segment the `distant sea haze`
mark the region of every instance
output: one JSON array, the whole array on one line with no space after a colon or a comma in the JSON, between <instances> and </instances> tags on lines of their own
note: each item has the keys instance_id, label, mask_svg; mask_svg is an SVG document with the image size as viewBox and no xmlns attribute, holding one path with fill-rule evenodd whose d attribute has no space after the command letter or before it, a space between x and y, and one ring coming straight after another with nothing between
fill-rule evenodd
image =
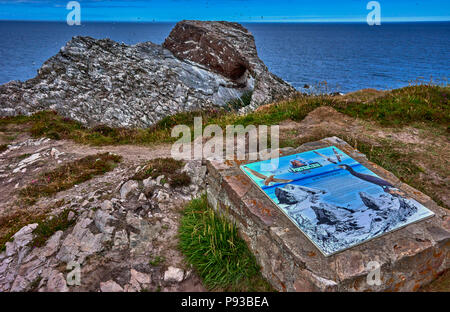
<instances>
[{"instance_id":1,"label":"distant sea haze","mask_svg":"<svg viewBox=\"0 0 450 312\"><path fill-rule=\"evenodd\" d=\"M243 23L255 36L258 54L271 71L301 90L305 85L314 86L322 85L321 90L331 92L349 92L365 88L388 89L403 87L417 80L428 81L432 79L436 82L445 84L450 73L450 22L435 22L433 23L384 23L380 26L370 26L366 24L350 23ZM13 80L26 80L34 77L44 61L57 53L72 36L80 35L98 38L108 38L128 44L149 41L160 44L167 36L175 23L85 23L80 26L69 26L65 23L47 22L18 22L0 21L0 84ZM325 80L327 89L322 86Z\"/></svg>"}]
</instances>

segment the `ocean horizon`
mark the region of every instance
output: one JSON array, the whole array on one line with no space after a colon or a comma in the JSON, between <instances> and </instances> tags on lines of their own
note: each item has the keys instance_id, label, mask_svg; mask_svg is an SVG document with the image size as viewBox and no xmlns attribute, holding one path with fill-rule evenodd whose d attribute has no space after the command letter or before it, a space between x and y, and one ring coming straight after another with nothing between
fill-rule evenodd
<instances>
[{"instance_id":1,"label":"ocean horizon","mask_svg":"<svg viewBox=\"0 0 450 312\"><path fill-rule=\"evenodd\" d=\"M271 71L301 91L307 86L317 87L313 90L324 92L350 92L367 88L372 88L384 90L398 88L419 82L432 81L439 84L446 84L450 73L450 22L391 22L376 26L369 26L365 23L355 22L247 22L242 24L254 35L259 56ZM0 85L12 80L24 81L34 77L38 70L47 59L54 55L74 36L90 36L98 39L109 38L115 41L130 44L148 41L161 44L176 23L172 22L86 22L79 26L69 26L64 22L8 21L0 21Z\"/></svg>"}]
</instances>

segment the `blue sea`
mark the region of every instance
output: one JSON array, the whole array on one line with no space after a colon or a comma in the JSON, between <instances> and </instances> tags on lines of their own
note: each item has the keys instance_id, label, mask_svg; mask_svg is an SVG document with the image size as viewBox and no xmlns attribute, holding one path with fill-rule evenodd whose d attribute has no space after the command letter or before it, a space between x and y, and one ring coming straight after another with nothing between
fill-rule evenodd
<instances>
[{"instance_id":1,"label":"blue sea","mask_svg":"<svg viewBox=\"0 0 450 312\"><path fill-rule=\"evenodd\" d=\"M450 23L439 23L386 23L379 26L370 26L366 24L348 23L335 24L305 23L249 23L244 25L254 34L259 55L270 70L300 90L306 85L321 86L321 90L331 92L349 92L365 88L388 89L402 87L414 82L432 80L438 83L445 83L450 75ZM131 44L147 41L162 43L175 23L86 23L80 26L69 26L65 23L47 22L14 22L0 21L0 84L13 80L26 80L35 76L37 70L45 60L57 53L62 46L75 35L87 35L97 38L110 38L116 41Z\"/></svg>"}]
</instances>

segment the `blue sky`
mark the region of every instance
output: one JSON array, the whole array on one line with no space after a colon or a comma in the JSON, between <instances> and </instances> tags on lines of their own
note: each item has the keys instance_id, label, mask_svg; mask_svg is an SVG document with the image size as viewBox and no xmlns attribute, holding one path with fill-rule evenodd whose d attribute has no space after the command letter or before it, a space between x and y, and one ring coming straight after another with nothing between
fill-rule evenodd
<instances>
[{"instance_id":1,"label":"blue sky","mask_svg":"<svg viewBox=\"0 0 450 312\"><path fill-rule=\"evenodd\" d=\"M120 1L80 0L81 8L81 22L94 21L177 21L184 19L217 20L224 20L244 22L290 22L345 22L366 21L366 17L369 12L366 8L368 0L278 0L274 1L264 0L153 0L144 1L126 0ZM405 21L450 21L450 0L380 0L382 22ZM53 0L0 0L0 20L32 20L65 21L68 11L65 6L69 1Z\"/></svg>"}]
</instances>

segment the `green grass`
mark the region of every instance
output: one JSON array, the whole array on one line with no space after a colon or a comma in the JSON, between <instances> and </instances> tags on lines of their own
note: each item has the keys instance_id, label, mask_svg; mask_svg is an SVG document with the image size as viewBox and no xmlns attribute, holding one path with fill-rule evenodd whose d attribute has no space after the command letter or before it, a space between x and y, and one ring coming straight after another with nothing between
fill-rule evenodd
<instances>
[{"instance_id":1,"label":"green grass","mask_svg":"<svg viewBox=\"0 0 450 312\"><path fill-rule=\"evenodd\" d=\"M38 223L37 228L32 232L35 236L31 244L34 247L40 247L44 245L48 239L56 232L60 230L64 231L64 230L73 225L75 219L70 221L68 219L69 210L65 210L58 215L51 218L48 218L45 212L41 212L36 214L33 214L27 211L17 211L11 215L0 218L0 253L6 249L6 243L12 240L13 235L23 227L29 224Z\"/></svg>"},{"instance_id":2,"label":"green grass","mask_svg":"<svg viewBox=\"0 0 450 312\"><path fill-rule=\"evenodd\" d=\"M179 246L189 264L193 265L207 288L212 289L239 291L265 291L272 290L270 286L262 277L260 273L260 269L253 255L248 248L244 240L239 237L236 226L228 222L224 216L217 215L207 204L206 196L204 194L201 198L192 200L184 210L179 230Z\"/></svg>"},{"instance_id":3,"label":"green grass","mask_svg":"<svg viewBox=\"0 0 450 312\"><path fill-rule=\"evenodd\" d=\"M16 211L11 215L5 216L0 218L0 252L6 251L6 243L12 240L12 236L24 226L28 224L36 223L43 219L44 215L41 214L33 215L31 213L24 211Z\"/></svg>"},{"instance_id":4,"label":"green grass","mask_svg":"<svg viewBox=\"0 0 450 312\"><path fill-rule=\"evenodd\" d=\"M157 256L153 258L149 261L149 265L152 266L158 266L163 263L165 262L165 258L161 256Z\"/></svg>"},{"instance_id":5,"label":"green grass","mask_svg":"<svg viewBox=\"0 0 450 312\"><path fill-rule=\"evenodd\" d=\"M85 157L60 166L53 170L42 173L38 178L34 180L27 186L21 189L19 193L25 203L33 203L39 198L45 196L49 196L69 188L76 184L86 181L97 175L103 174L114 169L121 160L121 156L105 153L99 153L101 154L90 155Z\"/></svg>"},{"instance_id":6,"label":"green grass","mask_svg":"<svg viewBox=\"0 0 450 312\"><path fill-rule=\"evenodd\" d=\"M385 95L370 102L363 102L337 103L334 107L339 111L353 117L376 121L382 125L391 126L402 126L420 122L431 124L446 125L450 124L450 106L449 102L450 96L450 87L442 87L434 85L417 85L394 90Z\"/></svg>"}]
</instances>

